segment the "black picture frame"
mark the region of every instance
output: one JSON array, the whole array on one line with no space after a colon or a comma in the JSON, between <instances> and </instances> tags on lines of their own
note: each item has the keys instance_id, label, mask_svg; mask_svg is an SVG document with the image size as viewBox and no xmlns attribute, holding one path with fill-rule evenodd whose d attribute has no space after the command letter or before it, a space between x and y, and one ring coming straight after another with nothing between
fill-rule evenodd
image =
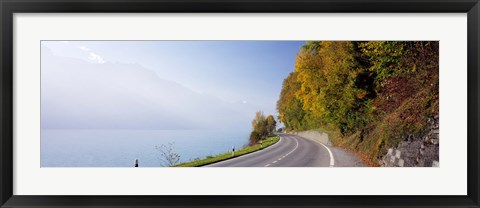
<instances>
[{"instance_id":1,"label":"black picture frame","mask_svg":"<svg viewBox=\"0 0 480 208\"><path fill-rule=\"evenodd\" d=\"M480 6L478 0L340 0L333 1L329 0L82 0L0 0L1 22L1 49L0 53L1 73L0 96L1 102L0 159L0 201L1 207L138 207L327 207L389 207L479 207L479 130L478 126L479 110L479 40L479 20ZM220 13L370 13L467 13L468 23L468 167L468 194L464 196L376 196L369 195L358 196L90 196L86 195L78 196L37 196L13 195L13 118L13 95L13 13L127 13L191 13L205 12Z\"/></svg>"}]
</instances>

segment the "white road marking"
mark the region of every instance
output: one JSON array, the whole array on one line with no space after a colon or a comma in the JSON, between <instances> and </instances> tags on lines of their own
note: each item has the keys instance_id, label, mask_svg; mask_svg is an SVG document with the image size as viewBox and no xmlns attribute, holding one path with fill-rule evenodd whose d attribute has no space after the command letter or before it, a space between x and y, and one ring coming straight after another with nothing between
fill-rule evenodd
<instances>
[{"instance_id":1,"label":"white road marking","mask_svg":"<svg viewBox=\"0 0 480 208\"><path fill-rule=\"evenodd\" d=\"M222 161L208 165L202 167L208 167L212 165L215 167L215 165L220 165L218 164L226 163L237 160L240 158L252 157L250 156L255 155L257 155L256 154L265 152L265 150L269 150L273 147L277 145L282 141L282 137L280 136L279 135L279 140L274 144L263 149L258 150L254 152L239 156L234 158L228 159L224 161Z\"/></svg>"},{"instance_id":2,"label":"white road marking","mask_svg":"<svg viewBox=\"0 0 480 208\"><path fill-rule=\"evenodd\" d=\"M333 155L331 151L327 146L322 143L315 140L311 140L314 141L320 144L325 148L326 148L329 154L330 158L330 167L334 167L334 159Z\"/></svg>"},{"instance_id":3,"label":"white road marking","mask_svg":"<svg viewBox=\"0 0 480 208\"><path fill-rule=\"evenodd\" d=\"M294 138L296 142L296 144L295 148L285 155L288 155L295 151L298 147L299 144L297 139L295 138Z\"/></svg>"},{"instance_id":4,"label":"white road marking","mask_svg":"<svg viewBox=\"0 0 480 208\"><path fill-rule=\"evenodd\" d=\"M296 138L292 138L296 141L296 145L295 148L288 153L284 155L278 159L272 162L272 164L273 164L281 160L293 152L298 148L299 144L297 139ZM265 164L265 167L270 165L271 164L267 164L266 166Z\"/></svg>"},{"instance_id":5,"label":"white road marking","mask_svg":"<svg viewBox=\"0 0 480 208\"><path fill-rule=\"evenodd\" d=\"M333 154L329 148L325 145L322 143L315 140L312 140L320 144L328 151L330 159L330 163L329 165L330 167L334 167L334 158ZM292 138L295 140L296 144L295 148L277 160L276 160L271 163L274 164L276 163L292 153L297 149L299 145L298 140L294 137ZM267 167L271 165L271 164L268 164L264 166Z\"/></svg>"}]
</instances>

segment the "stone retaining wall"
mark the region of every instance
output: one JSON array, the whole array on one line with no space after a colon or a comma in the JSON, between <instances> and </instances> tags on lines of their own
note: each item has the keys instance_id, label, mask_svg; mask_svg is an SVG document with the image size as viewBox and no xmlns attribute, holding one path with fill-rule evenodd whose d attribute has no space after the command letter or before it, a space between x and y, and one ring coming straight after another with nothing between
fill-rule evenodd
<instances>
[{"instance_id":1,"label":"stone retaining wall","mask_svg":"<svg viewBox=\"0 0 480 208\"><path fill-rule=\"evenodd\" d=\"M388 153L382 157L382 158L379 162L381 166L388 167L439 167L439 120L437 115L436 117L427 121L429 125L429 130L427 134L422 138L416 138L412 136L405 136L404 141L400 142L400 144L393 148L388 149Z\"/></svg>"},{"instance_id":2,"label":"stone retaining wall","mask_svg":"<svg viewBox=\"0 0 480 208\"><path fill-rule=\"evenodd\" d=\"M308 130L310 131L292 132L290 133L293 134L309 139L315 140L327 145L330 145L331 147L331 142L330 142L328 134L318 131Z\"/></svg>"}]
</instances>

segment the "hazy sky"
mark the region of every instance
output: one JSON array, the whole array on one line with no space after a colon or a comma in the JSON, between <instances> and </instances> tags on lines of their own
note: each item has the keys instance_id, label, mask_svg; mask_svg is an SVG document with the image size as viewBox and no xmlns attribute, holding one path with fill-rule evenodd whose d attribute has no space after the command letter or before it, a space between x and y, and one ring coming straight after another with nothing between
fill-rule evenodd
<instances>
[{"instance_id":1,"label":"hazy sky","mask_svg":"<svg viewBox=\"0 0 480 208\"><path fill-rule=\"evenodd\" d=\"M185 129L248 128L256 110L262 110L266 114L276 114L275 108L283 80L294 68L295 56L304 42L296 41L42 41L42 85L42 116L42 128L51 128L160 129Z\"/></svg>"}]
</instances>

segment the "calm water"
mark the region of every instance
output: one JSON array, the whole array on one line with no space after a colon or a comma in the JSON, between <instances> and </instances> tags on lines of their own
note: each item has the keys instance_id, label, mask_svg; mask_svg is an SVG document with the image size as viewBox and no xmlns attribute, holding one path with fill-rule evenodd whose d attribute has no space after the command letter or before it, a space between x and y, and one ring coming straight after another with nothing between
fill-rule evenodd
<instances>
[{"instance_id":1,"label":"calm water","mask_svg":"<svg viewBox=\"0 0 480 208\"><path fill-rule=\"evenodd\" d=\"M213 155L229 151L234 145L237 149L242 147L248 143L248 131L239 131L235 132L229 131L179 130L49 130L41 130L41 167L132 167L135 159L139 159L140 167L161 167L160 152L154 147L171 142L175 143L174 148L176 153L181 155L180 162L185 162L197 158L203 158L209 155Z\"/></svg>"}]
</instances>

